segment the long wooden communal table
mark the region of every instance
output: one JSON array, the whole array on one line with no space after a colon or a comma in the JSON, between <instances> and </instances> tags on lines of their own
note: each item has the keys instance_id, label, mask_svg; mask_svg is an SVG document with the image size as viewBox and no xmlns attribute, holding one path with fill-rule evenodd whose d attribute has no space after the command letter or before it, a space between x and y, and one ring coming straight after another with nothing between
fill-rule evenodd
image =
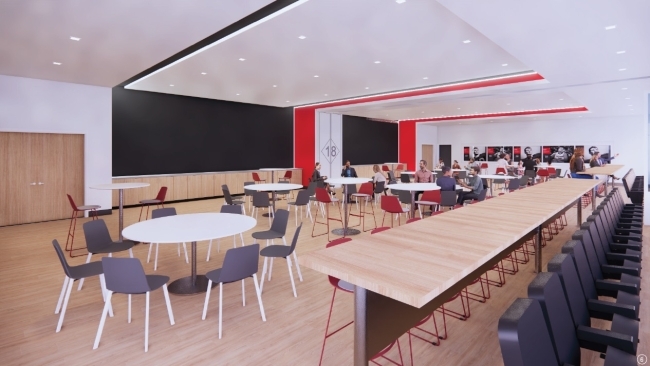
<instances>
[{"instance_id":1,"label":"long wooden communal table","mask_svg":"<svg viewBox=\"0 0 650 366\"><path fill-rule=\"evenodd\" d=\"M578 172L577 174L589 175L593 176L600 175L613 176L615 172L616 172L624 167L624 165L618 165L608 164L608 165L586 169L584 172ZM607 178L605 181L605 194L607 194ZM612 189L613 187L614 181L612 178Z\"/></svg>"},{"instance_id":2,"label":"long wooden communal table","mask_svg":"<svg viewBox=\"0 0 650 366\"><path fill-rule=\"evenodd\" d=\"M576 204L578 209L578 223L582 222L581 196L599 184L598 180L556 179L476 204L461 208L372 235L362 234L346 244L306 254L301 257L301 264L355 285L355 308L354 365L366 365L369 359L473 281L530 238L536 237L536 270L541 272L541 229Z\"/></svg>"}]
</instances>

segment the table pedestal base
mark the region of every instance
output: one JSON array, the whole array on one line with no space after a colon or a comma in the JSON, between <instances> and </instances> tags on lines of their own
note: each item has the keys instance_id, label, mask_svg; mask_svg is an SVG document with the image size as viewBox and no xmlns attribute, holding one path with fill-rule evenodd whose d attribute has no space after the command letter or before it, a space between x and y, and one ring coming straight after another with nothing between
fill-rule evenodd
<instances>
[{"instance_id":1,"label":"table pedestal base","mask_svg":"<svg viewBox=\"0 0 650 366\"><path fill-rule=\"evenodd\" d=\"M196 280L194 284L192 284L192 276L184 277L176 280L171 283L168 287L168 292L178 295L191 295L206 292L209 281L205 275L197 275ZM211 287L214 287L218 284L213 282Z\"/></svg>"},{"instance_id":2,"label":"table pedestal base","mask_svg":"<svg viewBox=\"0 0 650 366\"><path fill-rule=\"evenodd\" d=\"M357 235L361 233L361 231L356 229L348 228L347 229L339 228L340 229L335 229L331 231L333 234L338 235L344 236Z\"/></svg>"}]
</instances>

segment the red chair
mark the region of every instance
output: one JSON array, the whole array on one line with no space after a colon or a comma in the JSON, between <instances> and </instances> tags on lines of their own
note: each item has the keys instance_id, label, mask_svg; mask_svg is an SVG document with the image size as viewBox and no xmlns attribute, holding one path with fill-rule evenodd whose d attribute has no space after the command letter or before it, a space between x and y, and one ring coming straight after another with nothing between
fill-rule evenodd
<instances>
[{"instance_id":1,"label":"red chair","mask_svg":"<svg viewBox=\"0 0 650 366\"><path fill-rule=\"evenodd\" d=\"M365 230L365 208L370 200L371 202L374 189L372 182L367 182L362 184L358 192L350 195L355 198L356 204L360 214L355 214L349 213L349 216L356 216L360 218L360 222L357 226L362 225L362 229L364 232L372 229ZM371 203L370 205L373 217L375 229L377 227L376 223L376 219L373 206Z\"/></svg>"},{"instance_id":2,"label":"red chair","mask_svg":"<svg viewBox=\"0 0 650 366\"><path fill-rule=\"evenodd\" d=\"M392 214L396 214L399 215L405 213L409 214L409 210L402 207L399 201L397 196L381 196L381 209L385 211L382 220L382 225L383 227L386 213L391 213L391 227L393 227L393 223ZM398 224L399 226L399 221Z\"/></svg>"},{"instance_id":3,"label":"red chair","mask_svg":"<svg viewBox=\"0 0 650 366\"><path fill-rule=\"evenodd\" d=\"M502 167L497 167L496 170L496 174L501 174L506 175L507 173L506 169Z\"/></svg>"},{"instance_id":4,"label":"red chair","mask_svg":"<svg viewBox=\"0 0 650 366\"><path fill-rule=\"evenodd\" d=\"M260 179L259 174L255 172L252 172L252 177L256 184L263 182L266 182L266 180L264 180Z\"/></svg>"},{"instance_id":5,"label":"red chair","mask_svg":"<svg viewBox=\"0 0 650 366\"><path fill-rule=\"evenodd\" d=\"M382 171L386 172L390 171L389 167L386 165L382 165Z\"/></svg>"},{"instance_id":6,"label":"red chair","mask_svg":"<svg viewBox=\"0 0 650 366\"><path fill-rule=\"evenodd\" d=\"M404 168L404 164L398 164L395 170L397 171L401 171L405 170Z\"/></svg>"},{"instance_id":7,"label":"red chair","mask_svg":"<svg viewBox=\"0 0 650 366\"><path fill-rule=\"evenodd\" d=\"M286 171L284 176L278 179L280 181L285 181L290 182L292 178L292 171Z\"/></svg>"},{"instance_id":8,"label":"red chair","mask_svg":"<svg viewBox=\"0 0 650 366\"><path fill-rule=\"evenodd\" d=\"M155 199L145 200L140 200L141 205L142 203L141 210L139 217L139 223L141 220L141 215L144 208L146 205L147 209L145 219L145 220L148 219L149 207L151 205L155 204L156 208L160 208L161 205L163 209L164 208L164 204L166 193L168 188L164 186L162 187L161 187Z\"/></svg>"},{"instance_id":9,"label":"red chair","mask_svg":"<svg viewBox=\"0 0 650 366\"><path fill-rule=\"evenodd\" d=\"M420 199L414 203L418 205L419 214L422 219L422 206L430 206L432 212L435 211L439 211L439 206L441 199L441 195L440 190L436 190L432 191L424 191ZM435 205L435 210L433 209Z\"/></svg>"},{"instance_id":10,"label":"red chair","mask_svg":"<svg viewBox=\"0 0 650 366\"><path fill-rule=\"evenodd\" d=\"M349 322L330 333L328 333L333 307L337 290L352 294L354 291L354 285L331 276L328 276L328 281L334 288L333 294L328 315L328 319L326 325L325 334L322 347L319 363L321 366L327 339L355 322L353 321ZM383 358L397 365L404 365L398 339L386 347L373 357L370 361L377 364L374 360L379 358ZM400 363L397 362L387 357L386 355L396 343L397 345L400 357ZM328 248L351 241L353 239L347 238L340 238L330 242L325 246Z\"/></svg>"},{"instance_id":11,"label":"red chair","mask_svg":"<svg viewBox=\"0 0 650 366\"><path fill-rule=\"evenodd\" d=\"M488 168L488 164L485 162L484 162L480 164L481 173L484 174L487 172Z\"/></svg>"},{"instance_id":12,"label":"red chair","mask_svg":"<svg viewBox=\"0 0 650 366\"><path fill-rule=\"evenodd\" d=\"M548 177L551 178L557 178L557 174L556 169L555 167L548 167L547 169L548 173Z\"/></svg>"},{"instance_id":13,"label":"red chair","mask_svg":"<svg viewBox=\"0 0 650 366\"><path fill-rule=\"evenodd\" d=\"M342 219L331 218L329 214L329 207L331 203L336 202L338 203L340 201L333 201L331 197L325 188L315 188L315 196L316 200L321 206L321 213L322 211L322 207L324 204L326 212L325 217L326 222L319 222L316 214L314 220L314 224L312 228L312 237L328 234L328 241L330 241L329 237L330 229L329 225L329 221L339 221L343 225L342 217L340 207L338 204L339 212L339 216ZM319 235L314 235L314 230L317 224L324 224L327 228L327 232Z\"/></svg>"},{"instance_id":14,"label":"red chair","mask_svg":"<svg viewBox=\"0 0 650 366\"><path fill-rule=\"evenodd\" d=\"M537 174L540 179L540 183L546 181L549 177L549 171L546 169L538 169Z\"/></svg>"},{"instance_id":15,"label":"red chair","mask_svg":"<svg viewBox=\"0 0 650 366\"><path fill-rule=\"evenodd\" d=\"M69 252L70 257L74 257L79 256L84 254L76 255L72 255L73 251L86 249L86 247L74 249L73 250L74 236L76 229L76 221L78 213L82 213L86 211L90 211L89 215L93 220L97 220L97 209L102 206L96 205L91 205L77 206L71 196L67 194L72 210L71 220L69 228L68 236L66 242L65 250Z\"/></svg>"}]
</instances>

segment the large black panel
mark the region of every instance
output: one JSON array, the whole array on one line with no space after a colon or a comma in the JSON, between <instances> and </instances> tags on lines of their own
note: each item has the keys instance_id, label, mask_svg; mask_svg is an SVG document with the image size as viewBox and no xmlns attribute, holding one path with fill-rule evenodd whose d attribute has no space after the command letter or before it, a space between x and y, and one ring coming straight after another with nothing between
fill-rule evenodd
<instances>
[{"instance_id":1,"label":"large black panel","mask_svg":"<svg viewBox=\"0 0 650 366\"><path fill-rule=\"evenodd\" d=\"M386 162L398 162L398 127L397 123L391 123L374 121L361 117L342 115L343 145L343 162L349 159L353 165L378 164Z\"/></svg>"},{"instance_id":2,"label":"large black panel","mask_svg":"<svg viewBox=\"0 0 650 366\"><path fill-rule=\"evenodd\" d=\"M293 163L293 108L282 108L156 93L128 90L121 87L114 87L112 95L112 143L113 149L112 158L113 176L168 174L244 170L249 170L267 167L291 167Z\"/></svg>"}]
</instances>

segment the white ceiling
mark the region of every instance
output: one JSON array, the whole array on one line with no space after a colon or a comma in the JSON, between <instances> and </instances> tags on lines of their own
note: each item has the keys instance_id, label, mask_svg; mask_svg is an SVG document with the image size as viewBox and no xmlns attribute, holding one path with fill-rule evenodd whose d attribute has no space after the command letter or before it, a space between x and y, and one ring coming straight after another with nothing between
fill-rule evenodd
<instances>
[{"instance_id":1,"label":"white ceiling","mask_svg":"<svg viewBox=\"0 0 650 366\"><path fill-rule=\"evenodd\" d=\"M0 5L0 74L84 84L113 87L251 13L272 2L271 0L229 0L207 1L149 0L1 0ZM82 38L78 41L70 40L70 36ZM54 65L53 62L61 62L60 66Z\"/></svg>"},{"instance_id":2,"label":"white ceiling","mask_svg":"<svg viewBox=\"0 0 650 366\"><path fill-rule=\"evenodd\" d=\"M425 86L524 71L529 68L435 1L409 1L399 5L393 0L310 0L282 14L128 87L135 89L276 106L291 106Z\"/></svg>"}]
</instances>

